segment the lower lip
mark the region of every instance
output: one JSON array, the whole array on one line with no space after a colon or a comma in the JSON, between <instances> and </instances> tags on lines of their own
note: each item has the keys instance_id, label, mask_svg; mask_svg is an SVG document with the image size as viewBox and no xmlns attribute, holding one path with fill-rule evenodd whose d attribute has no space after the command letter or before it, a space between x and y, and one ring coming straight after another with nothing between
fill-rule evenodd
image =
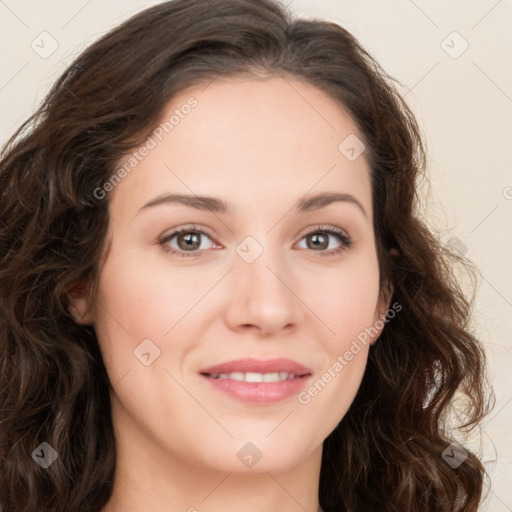
<instances>
[{"instance_id":1,"label":"lower lip","mask_svg":"<svg viewBox=\"0 0 512 512\"><path fill-rule=\"evenodd\" d=\"M269 403L281 401L299 393L304 386L310 375L306 376L274 382L259 382L255 383L228 379L217 379L202 375L214 388L232 397L244 402L250 402Z\"/></svg>"}]
</instances>

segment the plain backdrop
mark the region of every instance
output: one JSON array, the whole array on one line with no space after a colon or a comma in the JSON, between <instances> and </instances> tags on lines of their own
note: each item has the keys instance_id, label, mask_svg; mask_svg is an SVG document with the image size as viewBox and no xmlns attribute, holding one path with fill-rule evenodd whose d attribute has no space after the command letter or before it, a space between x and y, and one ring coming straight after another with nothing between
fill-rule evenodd
<instances>
[{"instance_id":1,"label":"plain backdrop","mask_svg":"<svg viewBox=\"0 0 512 512\"><path fill-rule=\"evenodd\" d=\"M337 22L352 32L389 73L402 84L400 90L417 116L428 142L430 191L424 190L424 217L443 242L463 253L476 264L482 273L475 300L474 328L484 342L496 396L495 408L484 423L483 440L486 465L492 476L492 484L482 510L493 512L512 511L512 450L510 443L512 428L512 280L512 93L512 0L477 0L414 0L377 1L367 0L284 0L300 16L322 18ZM37 3L32 0L0 0L0 141L2 145L23 120L32 113L51 85L78 52L101 35L140 10L161 2L145 0L49 0Z\"/></svg>"}]
</instances>

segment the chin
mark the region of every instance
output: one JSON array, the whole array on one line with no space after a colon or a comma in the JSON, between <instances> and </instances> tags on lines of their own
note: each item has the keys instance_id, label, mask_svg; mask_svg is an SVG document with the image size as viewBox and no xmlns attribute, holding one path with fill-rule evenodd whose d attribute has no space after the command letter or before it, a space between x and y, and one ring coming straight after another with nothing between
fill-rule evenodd
<instances>
[{"instance_id":1,"label":"chin","mask_svg":"<svg viewBox=\"0 0 512 512\"><path fill-rule=\"evenodd\" d=\"M218 471L240 473L263 473L267 472L276 473L285 472L294 468L304 460L312 455L316 448L321 452L322 444L308 448L304 443L304 439L294 439L295 442L282 442L287 433L283 436L276 436L272 439L273 433L268 438L266 433L241 438L237 436L228 443L209 447L199 455L202 460L200 463Z\"/></svg>"}]
</instances>

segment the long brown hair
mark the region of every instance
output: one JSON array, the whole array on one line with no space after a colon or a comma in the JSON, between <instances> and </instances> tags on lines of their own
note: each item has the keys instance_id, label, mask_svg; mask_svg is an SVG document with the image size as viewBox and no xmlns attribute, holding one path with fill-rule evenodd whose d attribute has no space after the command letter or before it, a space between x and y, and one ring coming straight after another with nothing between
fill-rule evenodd
<instances>
[{"instance_id":1,"label":"long brown hair","mask_svg":"<svg viewBox=\"0 0 512 512\"><path fill-rule=\"evenodd\" d=\"M76 323L69 312L69 290L73 283L83 283L93 303L108 224L108 197L99 200L97 191L115 174L119 160L151 134L169 100L184 88L223 77L247 74L289 77L315 85L346 108L363 136L371 169L376 242L382 286L391 282L402 310L385 328L377 343L370 348L367 369L357 395L345 417L324 442L319 499L324 511L476 512L486 474L479 457L450 438L447 421L457 395L465 409L465 430L477 427L489 407L484 351L469 327L472 302L462 292L454 271L456 262L475 276L471 263L442 245L419 218L417 194L418 180L425 177L426 147L415 117L398 93L394 82L348 31L329 21L295 19L283 6L271 0L175 0L147 9L111 31L83 52L56 82L35 114L22 125L3 149L0 164L0 504L5 512L97 512L109 501L117 462L110 406L111 387L93 327ZM43 470L32 454L45 441L59 454L54 464ZM459 465L449 464L443 454L447 449L463 451L468 457Z\"/></svg>"}]
</instances>

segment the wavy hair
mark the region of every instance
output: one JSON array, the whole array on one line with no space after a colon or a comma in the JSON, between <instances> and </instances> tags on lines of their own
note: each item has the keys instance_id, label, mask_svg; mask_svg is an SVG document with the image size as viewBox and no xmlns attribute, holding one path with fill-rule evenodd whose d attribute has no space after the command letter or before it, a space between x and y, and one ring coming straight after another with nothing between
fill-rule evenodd
<instances>
[{"instance_id":1,"label":"wavy hair","mask_svg":"<svg viewBox=\"0 0 512 512\"><path fill-rule=\"evenodd\" d=\"M461 445L468 457L457 467L446 462L443 453L452 443L449 415L459 397L465 414L461 428L466 433L478 426L489 408L485 354L469 325L473 300L464 296L454 268L457 262L474 278L476 271L469 261L443 246L419 215L418 183L426 174L426 144L414 116L391 78L348 31L331 21L295 19L285 7L273 0L175 0L144 10L99 39L76 58L51 89L38 109L7 142L0 157L0 503L4 512L100 512L111 496L117 457L109 394L112 390L93 327L76 323L70 313L70 293L81 288L94 301L109 220L108 197L100 200L96 191L114 174L122 157L142 143L158 123L166 104L184 88L210 82L218 77L271 76L301 80L322 90L346 109L362 134L371 171L374 226L382 289L389 282L402 309L385 327L378 342L371 347L363 382L348 412L324 442L319 498L324 511L474 512L479 507L486 471L479 455ZM34 450L45 441L59 454L55 462L45 470L35 462Z\"/></svg>"}]
</instances>

